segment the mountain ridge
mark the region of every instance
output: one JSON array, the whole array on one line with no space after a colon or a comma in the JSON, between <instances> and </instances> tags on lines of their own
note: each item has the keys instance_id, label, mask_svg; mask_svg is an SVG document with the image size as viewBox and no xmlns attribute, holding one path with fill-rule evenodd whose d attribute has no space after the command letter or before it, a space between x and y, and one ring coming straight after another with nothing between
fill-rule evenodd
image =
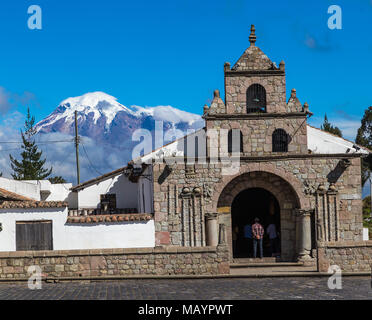
<instances>
[{"instance_id":1,"label":"mountain ridge","mask_svg":"<svg viewBox=\"0 0 372 320\"><path fill-rule=\"evenodd\" d=\"M204 126L204 120L199 115L175 108L171 106L166 106L144 107L134 105L129 107L119 103L115 97L100 91L86 93L77 97L71 97L63 100L53 112L45 118L37 123L35 127L38 134L61 133L73 136L75 133L74 123L75 119L75 109L77 112L79 135L90 138L105 149L113 153L116 149L123 157L123 161L127 161L131 160L131 153L135 145L139 143L138 141L132 141L132 135L138 129L149 130L154 140L155 124L156 121L162 121L164 132L172 128L177 130L186 136L188 130L198 130Z\"/></svg>"}]
</instances>

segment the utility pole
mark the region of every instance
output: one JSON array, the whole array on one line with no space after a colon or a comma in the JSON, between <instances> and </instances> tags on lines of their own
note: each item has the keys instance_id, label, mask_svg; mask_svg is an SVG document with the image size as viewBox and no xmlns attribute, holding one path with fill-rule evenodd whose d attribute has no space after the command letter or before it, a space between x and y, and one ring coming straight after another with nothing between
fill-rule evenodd
<instances>
[{"instance_id":1,"label":"utility pole","mask_svg":"<svg viewBox=\"0 0 372 320\"><path fill-rule=\"evenodd\" d=\"M77 116L77 112L75 109L75 141L76 157L77 175L77 184L80 184L80 175L79 158L79 146L80 138L78 135L78 131Z\"/></svg>"},{"instance_id":2,"label":"utility pole","mask_svg":"<svg viewBox=\"0 0 372 320\"><path fill-rule=\"evenodd\" d=\"M370 184L370 205L371 209L370 216L372 219L372 172L370 172L369 180Z\"/></svg>"}]
</instances>

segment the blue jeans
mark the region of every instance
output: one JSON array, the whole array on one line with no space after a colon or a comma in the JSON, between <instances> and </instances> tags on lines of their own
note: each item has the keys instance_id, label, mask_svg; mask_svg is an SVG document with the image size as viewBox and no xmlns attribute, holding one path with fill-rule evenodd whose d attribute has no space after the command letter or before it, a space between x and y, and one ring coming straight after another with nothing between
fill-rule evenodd
<instances>
[{"instance_id":1,"label":"blue jeans","mask_svg":"<svg viewBox=\"0 0 372 320\"><path fill-rule=\"evenodd\" d=\"M259 243L260 253L260 257L263 258L263 240L262 238L260 239L253 239L253 244L254 258L256 258L257 254L257 243Z\"/></svg>"}]
</instances>

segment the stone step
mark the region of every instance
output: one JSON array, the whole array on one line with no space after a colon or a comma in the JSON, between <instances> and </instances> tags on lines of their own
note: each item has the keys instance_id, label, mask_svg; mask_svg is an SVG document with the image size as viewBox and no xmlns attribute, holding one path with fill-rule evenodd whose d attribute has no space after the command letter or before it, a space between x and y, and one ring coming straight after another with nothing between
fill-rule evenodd
<instances>
[{"instance_id":1,"label":"stone step","mask_svg":"<svg viewBox=\"0 0 372 320\"><path fill-rule=\"evenodd\" d=\"M274 266L262 266L239 267L234 267L230 268L230 275L237 276L249 276L272 275L277 275L284 274L289 275L296 276L296 274L302 274L302 275L307 273L312 274L317 271L316 266L308 266L298 265L294 266L282 265L278 264Z\"/></svg>"},{"instance_id":2,"label":"stone step","mask_svg":"<svg viewBox=\"0 0 372 320\"><path fill-rule=\"evenodd\" d=\"M230 264L230 268L253 268L260 267L265 268L269 267L273 268L280 267L299 267L303 266L303 263L301 262L272 262L267 263L267 262L256 263L252 262L246 263L238 263L234 262Z\"/></svg>"},{"instance_id":3,"label":"stone step","mask_svg":"<svg viewBox=\"0 0 372 320\"><path fill-rule=\"evenodd\" d=\"M244 264L253 263L257 264L266 263L273 263L277 262L277 258L273 257L265 257L261 259L259 258L235 258L233 259L233 263L240 263Z\"/></svg>"}]
</instances>

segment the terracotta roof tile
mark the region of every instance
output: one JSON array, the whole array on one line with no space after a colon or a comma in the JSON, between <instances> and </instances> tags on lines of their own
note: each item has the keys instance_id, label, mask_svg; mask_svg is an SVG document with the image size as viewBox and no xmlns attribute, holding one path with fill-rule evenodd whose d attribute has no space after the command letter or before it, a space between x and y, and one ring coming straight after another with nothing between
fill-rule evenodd
<instances>
[{"instance_id":1,"label":"terracotta roof tile","mask_svg":"<svg viewBox=\"0 0 372 320\"><path fill-rule=\"evenodd\" d=\"M121 214L103 215L81 216L69 216L67 219L67 223L103 223L107 222L114 223L119 223L125 221L145 221L152 220L153 218L152 214L138 213L134 213L132 214Z\"/></svg>"},{"instance_id":2,"label":"terracotta roof tile","mask_svg":"<svg viewBox=\"0 0 372 320\"><path fill-rule=\"evenodd\" d=\"M33 200L29 201L4 201L0 202L0 209L4 209L23 208L60 208L67 207L68 203L67 202L59 201L36 201Z\"/></svg>"}]
</instances>

